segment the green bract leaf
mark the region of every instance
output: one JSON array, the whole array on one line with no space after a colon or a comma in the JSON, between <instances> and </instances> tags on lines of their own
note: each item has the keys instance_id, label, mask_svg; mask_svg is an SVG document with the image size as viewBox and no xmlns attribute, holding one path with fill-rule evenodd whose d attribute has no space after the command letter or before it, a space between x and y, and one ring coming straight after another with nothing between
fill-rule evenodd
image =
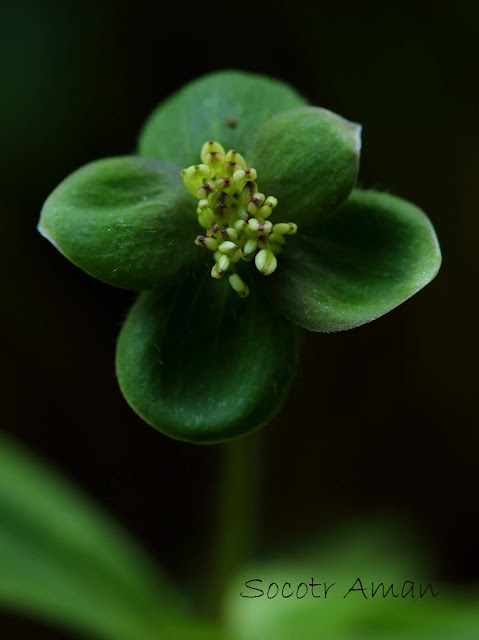
<instances>
[{"instance_id":1,"label":"green bract leaf","mask_svg":"<svg viewBox=\"0 0 479 640\"><path fill-rule=\"evenodd\" d=\"M133 157L122 157L101 160L84 166L69 176L54 190L45 203L40 218L39 231L76 265L91 275L111 285L136 290L148 289L170 280L180 269L198 259L199 254L193 244L198 228L194 199L184 188L180 172L176 167L148 159Z\"/></svg>"},{"instance_id":2,"label":"green bract leaf","mask_svg":"<svg viewBox=\"0 0 479 640\"><path fill-rule=\"evenodd\" d=\"M57 477L41 463L28 457L2 436L0 440L0 606L50 620L91 637L115 640L155 640L160 637L175 640L185 640L217 637L212 631L202 633L202 625L189 621L178 595L149 559L98 509L92 505L63 479Z\"/></svg>"},{"instance_id":3,"label":"green bract leaf","mask_svg":"<svg viewBox=\"0 0 479 640\"><path fill-rule=\"evenodd\" d=\"M385 193L356 190L332 220L304 234L298 233L287 245L276 272L266 284L271 284L272 293L284 314L294 322L312 331L329 332L350 329L378 318L411 297L433 279L440 267L441 255L433 227L425 214L411 203Z\"/></svg>"},{"instance_id":4,"label":"green bract leaf","mask_svg":"<svg viewBox=\"0 0 479 640\"><path fill-rule=\"evenodd\" d=\"M236 71L223 71L206 75L191 82L169 98L156 109L147 122L139 142L139 154L176 164L182 168L198 163L198 154L204 142L208 140L217 140L227 149L234 149L243 154L247 154L252 138L260 126L276 113L307 103L296 91L283 83L268 77Z\"/></svg>"},{"instance_id":5,"label":"green bract leaf","mask_svg":"<svg viewBox=\"0 0 479 640\"><path fill-rule=\"evenodd\" d=\"M171 437L197 443L211 443L230 439L262 426L279 410L291 382L296 362L296 329L260 297L250 281L251 293L247 299L240 299L225 279L216 282L206 273L199 279L191 278L171 292L153 292L142 294L128 316L119 337L117 352L117 373L121 389L132 408L149 424Z\"/></svg>"},{"instance_id":6,"label":"green bract leaf","mask_svg":"<svg viewBox=\"0 0 479 640\"><path fill-rule=\"evenodd\" d=\"M301 227L314 224L331 216L334 212L347 198L356 182L359 165L361 127L325 109L314 107L301 107L276 115L260 129L248 154L248 162L258 171L258 181L262 191L267 195L272 194L278 198L278 212L295 222Z\"/></svg>"}]
</instances>

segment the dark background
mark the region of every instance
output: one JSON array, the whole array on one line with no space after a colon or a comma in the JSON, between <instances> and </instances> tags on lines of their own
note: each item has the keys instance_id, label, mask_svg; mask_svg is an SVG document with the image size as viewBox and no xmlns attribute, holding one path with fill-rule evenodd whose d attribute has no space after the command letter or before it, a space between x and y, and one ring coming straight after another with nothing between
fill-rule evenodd
<instances>
[{"instance_id":1,"label":"dark background","mask_svg":"<svg viewBox=\"0 0 479 640\"><path fill-rule=\"evenodd\" d=\"M172 441L147 426L127 408L114 377L114 346L120 324L135 295L99 283L70 265L34 230L44 198L68 173L90 160L133 152L141 124L158 102L198 74L225 67L268 73L291 83L312 101L364 125L361 184L385 189L418 203L431 217L443 248L444 262L437 279L421 293L382 319L350 332L332 335L305 335L304 356L295 386L282 413L260 435L264 458L263 485L257 488L262 504L264 546L304 533L327 528L344 517L384 510L410 518L425 535L435 555L440 577L465 583L479 579L477 503L479 439L477 433L477 297L479 137L477 119L479 10L476 2L311 2L300 0L284 4L228 3L189 6L89 0L25 2L0 2L0 187L2 299L2 393L1 428L69 475L134 534L177 581L187 578L190 559L206 549L214 528L213 511L220 446L200 447ZM65 638L69 636L9 614L1 614L0 627L7 638Z\"/></svg>"}]
</instances>

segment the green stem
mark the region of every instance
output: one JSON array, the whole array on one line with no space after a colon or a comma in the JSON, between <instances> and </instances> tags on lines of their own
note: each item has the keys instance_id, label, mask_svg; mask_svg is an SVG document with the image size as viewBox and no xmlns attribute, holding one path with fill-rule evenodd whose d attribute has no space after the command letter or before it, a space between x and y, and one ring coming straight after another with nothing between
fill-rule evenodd
<instances>
[{"instance_id":1,"label":"green stem","mask_svg":"<svg viewBox=\"0 0 479 640\"><path fill-rule=\"evenodd\" d=\"M207 615L216 620L220 618L222 602L225 590L235 573L251 556L257 543L259 530L259 501L261 488L260 477L260 437L258 432L249 436L221 445L218 496L217 521L211 561L211 579L208 590L206 608Z\"/></svg>"}]
</instances>

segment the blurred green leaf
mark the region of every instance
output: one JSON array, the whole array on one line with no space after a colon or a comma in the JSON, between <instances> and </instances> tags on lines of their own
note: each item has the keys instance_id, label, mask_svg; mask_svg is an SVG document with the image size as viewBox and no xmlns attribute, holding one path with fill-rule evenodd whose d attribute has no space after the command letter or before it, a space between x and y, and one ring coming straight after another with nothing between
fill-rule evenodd
<instances>
[{"instance_id":1,"label":"blurred green leaf","mask_svg":"<svg viewBox=\"0 0 479 640\"><path fill-rule=\"evenodd\" d=\"M258 292L254 278L248 280L252 294L243 300L233 290L226 279L214 280L207 271L196 278L192 277L176 285L172 291L143 293L131 310L120 333L117 349L117 373L120 387L130 405L146 422L169 436L194 443L210 443L231 439L264 425L281 407L293 378L297 357L297 329L272 307Z\"/></svg>"},{"instance_id":2,"label":"blurred green leaf","mask_svg":"<svg viewBox=\"0 0 479 640\"><path fill-rule=\"evenodd\" d=\"M241 571L231 583L225 600L224 613L227 628L240 640L262 640L269 637L278 640L316 640L323 637L329 640L443 640L476 640L479 627L479 593L475 591L465 592L438 584L427 577L429 573L427 556L399 523L373 519L368 522L352 522L349 527L311 544L305 544L304 540L271 554L269 560L260 561ZM385 593L393 582L395 592L400 594L405 581L415 581L415 597L382 597L383 589L379 588L378 595L371 599L371 582L377 587L383 582ZM310 586L306 597L297 599L294 592L301 582L310 583L314 576L315 592L320 598L312 598ZM240 596L240 592L252 595L260 594L245 586L245 581L259 578L263 582L249 585L264 590L265 596L248 599ZM425 585L433 583L437 597L418 598L419 584ZM343 598L359 576L368 600L358 591ZM280 586L280 595L267 599L268 585L273 582ZM286 581L293 587L286 586L285 595L293 590L293 597L281 598L281 588ZM323 582L330 586L325 600ZM270 596L276 592L276 587L271 587ZM306 590L302 586L300 596Z\"/></svg>"},{"instance_id":3,"label":"blurred green leaf","mask_svg":"<svg viewBox=\"0 0 479 640\"><path fill-rule=\"evenodd\" d=\"M306 233L305 228L332 216L336 210L347 198L354 186L358 175L361 140L361 127L324 108L303 106L278 114L260 128L248 153L248 163L258 171L258 185L266 195L274 195L278 200L278 213L283 221L292 221L300 225L300 232Z\"/></svg>"},{"instance_id":4,"label":"blurred green leaf","mask_svg":"<svg viewBox=\"0 0 479 640\"><path fill-rule=\"evenodd\" d=\"M432 224L424 213L411 203L388 194L372 191L354 190L349 199L331 220L291 239L281 257L278 268L269 281L274 299L284 314L292 321L312 331L327 332L350 329L371 321L390 311L416 293L434 278L441 264L441 254Z\"/></svg>"},{"instance_id":5,"label":"blurred green leaf","mask_svg":"<svg viewBox=\"0 0 479 640\"><path fill-rule=\"evenodd\" d=\"M214 631L186 618L183 603L173 587L146 556L99 509L94 507L63 479L57 477L42 464L28 456L1 435L0 440L0 604L8 609L48 620L88 636L110 640L155 640L162 637L171 640L204 640L217 637Z\"/></svg>"},{"instance_id":6,"label":"blurred green leaf","mask_svg":"<svg viewBox=\"0 0 479 640\"><path fill-rule=\"evenodd\" d=\"M52 193L43 206L38 230L70 260L89 274L110 285L137 290L145 290L169 282L180 269L198 261L199 252L193 243L198 231L198 226L194 200L184 187L178 168L149 159L134 157L119 157L100 160L84 166L67 177Z\"/></svg>"},{"instance_id":7,"label":"blurred green leaf","mask_svg":"<svg viewBox=\"0 0 479 640\"><path fill-rule=\"evenodd\" d=\"M237 71L222 71L206 75L192 81L158 106L146 123L139 142L139 155L152 157L184 168L197 163L200 150L204 142L215 139L227 149L234 149L248 158L248 150L255 133L263 123L277 113L307 103L293 88L281 82L265 76Z\"/></svg>"}]
</instances>

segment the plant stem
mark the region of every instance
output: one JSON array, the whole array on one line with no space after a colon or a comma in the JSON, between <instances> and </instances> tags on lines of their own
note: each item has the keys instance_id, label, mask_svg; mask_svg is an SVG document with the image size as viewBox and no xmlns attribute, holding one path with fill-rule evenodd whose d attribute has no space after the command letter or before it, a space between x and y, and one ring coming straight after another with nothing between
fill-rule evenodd
<instances>
[{"instance_id":1,"label":"plant stem","mask_svg":"<svg viewBox=\"0 0 479 640\"><path fill-rule=\"evenodd\" d=\"M260 448L260 433L255 434L221 445L217 514L217 522L212 550L211 567L211 579L208 590L206 608L207 615L217 620L220 618L222 602L226 586L229 584L235 573L250 557L258 541L259 527L258 515L261 489Z\"/></svg>"}]
</instances>

